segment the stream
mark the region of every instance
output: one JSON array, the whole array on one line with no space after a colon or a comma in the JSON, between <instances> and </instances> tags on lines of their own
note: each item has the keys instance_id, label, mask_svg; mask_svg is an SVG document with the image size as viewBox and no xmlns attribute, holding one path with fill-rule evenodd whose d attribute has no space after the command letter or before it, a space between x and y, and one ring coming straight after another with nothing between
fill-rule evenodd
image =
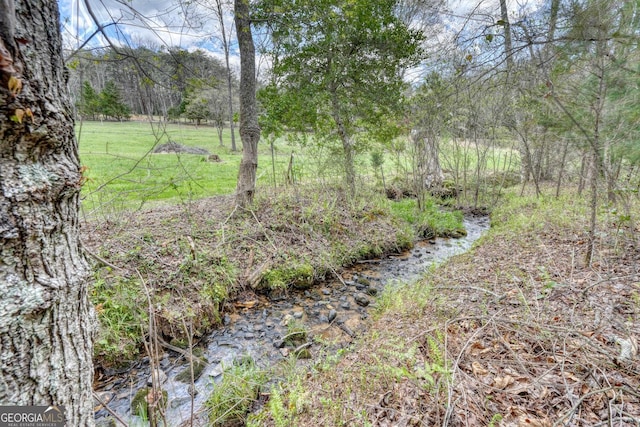
<instances>
[{"instance_id":1,"label":"stream","mask_svg":"<svg viewBox=\"0 0 640 427\"><path fill-rule=\"evenodd\" d=\"M190 368L182 355L173 351L164 352L160 361L162 389L168 392L168 405L165 412L167 426L175 427L190 419L193 401L195 413L200 411L210 393L221 380L224 368L248 355L261 367L268 367L287 357L292 350L284 346L283 338L288 334L287 324L294 318L308 329L308 341L314 342L313 336L321 336L324 342L335 342L337 346L348 344L375 305L375 296L387 286L415 281L433 264L442 262L450 257L467 251L489 226L489 218L485 216L467 216L464 221L467 235L458 239L440 238L418 241L412 249L403 253L360 262L321 284L305 291L290 291L285 298L275 300L260 296L251 301L238 302L234 313L225 315L223 326L209 335L200 345L204 347L204 356L209 362L195 382L195 391L190 384L177 380L178 373ZM130 426L147 426L148 422L132 414L130 409L131 401L137 391L146 387L150 379L149 358L145 358L123 371L109 371L101 374L96 383L95 419L98 426L118 426L105 407L104 403ZM313 343L309 349L313 355L319 344Z\"/></svg>"}]
</instances>

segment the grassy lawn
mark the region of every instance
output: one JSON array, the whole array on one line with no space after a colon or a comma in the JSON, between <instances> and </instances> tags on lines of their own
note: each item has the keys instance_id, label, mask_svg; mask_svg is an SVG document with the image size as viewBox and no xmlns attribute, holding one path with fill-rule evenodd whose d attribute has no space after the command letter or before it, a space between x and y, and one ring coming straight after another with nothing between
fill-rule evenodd
<instances>
[{"instance_id":1,"label":"grassy lawn","mask_svg":"<svg viewBox=\"0 0 640 427\"><path fill-rule=\"evenodd\" d=\"M216 129L212 127L172 124L161 126L144 122L86 122L76 126L82 164L88 168L84 174L88 178L83 190L83 206L86 213L136 208L151 201L177 203L209 196L234 193L238 169L241 158L241 152L230 152L231 138L228 128L223 135L225 146L220 147ZM209 162L204 155L184 154L153 154L154 147L172 140L183 145L203 148L220 157L221 162ZM261 142L258 175L258 185L270 185L273 178L270 150L267 144ZM276 161L276 174L285 174L289 159L289 152L285 146L277 150ZM236 133L236 146L241 147L240 136Z\"/></svg>"}]
</instances>

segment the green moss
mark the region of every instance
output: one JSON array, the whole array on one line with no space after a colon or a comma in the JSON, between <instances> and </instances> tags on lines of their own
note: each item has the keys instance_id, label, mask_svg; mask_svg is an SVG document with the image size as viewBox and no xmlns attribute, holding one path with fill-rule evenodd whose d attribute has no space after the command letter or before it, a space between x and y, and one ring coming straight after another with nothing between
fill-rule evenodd
<instances>
[{"instance_id":1,"label":"green moss","mask_svg":"<svg viewBox=\"0 0 640 427\"><path fill-rule=\"evenodd\" d=\"M143 339L140 324L146 324L148 319L147 304L139 282L122 278L118 278L109 284L101 272L98 272L90 294L90 298L95 307L100 326L94 348L94 354L108 363L117 365L130 360L137 356Z\"/></svg>"},{"instance_id":2,"label":"green moss","mask_svg":"<svg viewBox=\"0 0 640 427\"><path fill-rule=\"evenodd\" d=\"M280 266L269 270L263 277L261 283L264 288L269 289L282 289L291 286L298 289L306 289L312 286L314 282L314 268L308 263L300 263L300 264Z\"/></svg>"},{"instance_id":3,"label":"green moss","mask_svg":"<svg viewBox=\"0 0 640 427\"><path fill-rule=\"evenodd\" d=\"M307 338L307 329L303 323L296 320L292 318L287 325L287 334L285 337L285 345L289 346L294 347L298 346L306 342Z\"/></svg>"},{"instance_id":4,"label":"green moss","mask_svg":"<svg viewBox=\"0 0 640 427\"><path fill-rule=\"evenodd\" d=\"M148 396L153 392L153 388L142 388L136 392L131 402L131 411L132 413L141 417L144 419L149 419L149 409ZM162 390L162 397L158 403L157 408L159 414L165 411L168 399L168 393L166 390Z\"/></svg>"},{"instance_id":5,"label":"green moss","mask_svg":"<svg viewBox=\"0 0 640 427\"><path fill-rule=\"evenodd\" d=\"M405 199L391 203L391 210L396 217L410 225L414 230L416 235L422 238L447 237L460 237L466 235L463 223L463 214L459 211L442 211L433 198L427 198L421 211L418 207L417 201L413 199Z\"/></svg>"},{"instance_id":6,"label":"green moss","mask_svg":"<svg viewBox=\"0 0 640 427\"><path fill-rule=\"evenodd\" d=\"M198 347L193 349L193 381L197 380L202 374L208 363L208 360L204 357L204 353L202 349ZM191 367L189 364L186 368L176 375L176 380L187 383L190 383L192 380L191 371Z\"/></svg>"}]
</instances>

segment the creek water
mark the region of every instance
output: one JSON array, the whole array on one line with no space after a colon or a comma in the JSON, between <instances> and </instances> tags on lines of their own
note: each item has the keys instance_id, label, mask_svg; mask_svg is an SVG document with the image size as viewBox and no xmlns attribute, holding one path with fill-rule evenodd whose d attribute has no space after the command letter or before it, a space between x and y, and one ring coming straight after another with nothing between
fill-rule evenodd
<instances>
[{"instance_id":1,"label":"creek water","mask_svg":"<svg viewBox=\"0 0 640 427\"><path fill-rule=\"evenodd\" d=\"M337 275L331 280L305 291L293 291L278 299L261 296L251 300L237 303L235 312L225 315L224 326L210 334L201 344L208 362L194 385L177 380L178 373L190 368L182 354L170 351L164 354L159 362L161 387L168 392L168 401L165 416L167 426L177 426L191 418L192 410L202 418L202 408L207 398L221 380L224 368L249 355L260 367L268 367L289 356L292 350L283 346L283 339L290 330L287 324L293 320L304 326L308 331L309 350L313 353L318 345L313 337L321 337L323 342L332 342L334 346L346 345L359 330L375 304L375 296L386 287L416 280L435 263L440 263L450 257L467 251L489 226L489 219L485 216L467 216L464 221L467 235L460 238L440 238L418 241L410 251L381 258L363 261ZM146 387L151 374L147 357L125 371L106 372L98 380L95 392L101 401L96 401L95 414L97 425L117 425L102 403L104 403L130 426L147 426L147 422L130 412L131 401L137 391Z\"/></svg>"}]
</instances>

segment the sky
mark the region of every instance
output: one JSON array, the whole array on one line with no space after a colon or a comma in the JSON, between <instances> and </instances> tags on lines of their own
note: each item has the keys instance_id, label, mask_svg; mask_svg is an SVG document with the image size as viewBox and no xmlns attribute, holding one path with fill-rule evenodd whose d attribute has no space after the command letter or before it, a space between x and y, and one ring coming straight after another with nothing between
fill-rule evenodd
<instances>
[{"instance_id":1,"label":"sky","mask_svg":"<svg viewBox=\"0 0 640 427\"><path fill-rule=\"evenodd\" d=\"M96 32L98 27L87 11L85 2L88 1L100 25L104 25L112 43L121 45L142 46L153 48L178 46L190 50L201 49L220 60L224 60L218 20L210 7L203 6L215 4L214 0L193 0L189 2L190 6L184 6L181 0L59 0L65 46L70 49L76 49L81 46L88 47L99 47L109 45L104 37ZM500 9L498 0L447 0L447 6L450 12L444 15L441 24L431 30L439 42L451 38L458 33L484 27L499 19ZM506 0L512 20L519 19L523 13L539 8L544 0ZM235 35L231 34L231 61L234 68L239 68L239 59L235 44ZM228 32L233 32L234 28L232 12L229 5L225 14L225 26ZM269 64L264 59L259 57L258 64ZM474 19L468 19L470 14L474 14Z\"/></svg>"},{"instance_id":2,"label":"sky","mask_svg":"<svg viewBox=\"0 0 640 427\"><path fill-rule=\"evenodd\" d=\"M211 34L218 32L218 25L211 11L201 5L212 4L213 0L198 0L191 2L191 6L183 6L179 0L60 0L59 2L67 43L79 45L97 28L86 9L84 1L89 1L101 24L117 22L122 36L130 38L134 43L149 43L158 45L190 47L197 46L212 47L207 45L212 38ZM448 7L453 13L446 18L451 25L460 25L468 14L475 12L478 18L486 22L499 15L499 0L448 0ZM508 0L507 4L512 16L516 17L524 10L539 6L543 0ZM225 21L228 28L233 28L232 15L229 11Z\"/></svg>"},{"instance_id":3,"label":"sky","mask_svg":"<svg viewBox=\"0 0 640 427\"><path fill-rule=\"evenodd\" d=\"M218 35L221 34L219 22L211 10L201 6L199 1L189 2L191 6L185 6L179 0L59 0L63 35L67 49L76 49L86 43L85 47L99 47L108 45L108 41L100 34L95 34L98 27L86 9L85 1L89 1L99 24L105 26L111 42L117 45L144 46L152 48L171 47L177 46L191 50L199 48L209 52L214 56L223 58L222 44ZM228 33L234 30L232 13L225 16L225 27ZM235 42L233 34L230 39ZM215 3L211 0L207 3Z\"/></svg>"}]
</instances>

